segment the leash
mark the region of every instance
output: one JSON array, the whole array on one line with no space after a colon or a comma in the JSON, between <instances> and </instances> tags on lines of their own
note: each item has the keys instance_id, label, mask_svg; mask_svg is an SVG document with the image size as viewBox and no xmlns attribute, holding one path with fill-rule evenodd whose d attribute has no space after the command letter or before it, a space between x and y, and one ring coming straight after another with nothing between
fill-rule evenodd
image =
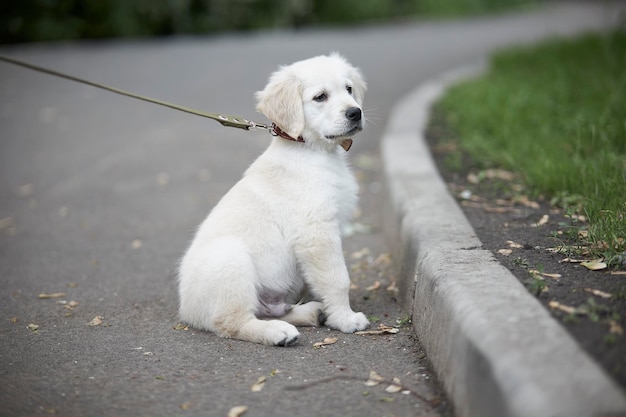
<instances>
[{"instance_id":1,"label":"leash","mask_svg":"<svg viewBox=\"0 0 626 417\"><path fill-rule=\"evenodd\" d=\"M84 84L111 92L173 109L214 120L226 127L232 127L246 130L257 129L269 130L272 135L278 136L276 129L279 128L274 124L269 125L267 124L254 122L237 116L219 114L206 112L139 95L102 84L97 83L52 70L34 65L26 62L0 55L0 61L19 66L32 70L76 82Z\"/></svg>"}]
</instances>

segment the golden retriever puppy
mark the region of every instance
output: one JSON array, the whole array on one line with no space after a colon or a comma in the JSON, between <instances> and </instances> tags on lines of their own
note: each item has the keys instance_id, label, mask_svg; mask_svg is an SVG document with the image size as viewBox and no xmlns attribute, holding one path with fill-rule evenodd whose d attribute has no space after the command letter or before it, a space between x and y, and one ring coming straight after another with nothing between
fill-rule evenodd
<instances>
[{"instance_id":1,"label":"golden retriever puppy","mask_svg":"<svg viewBox=\"0 0 626 417\"><path fill-rule=\"evenodd\" d=\"M326 325L347 333L364 329L370 324L364 314L353 312L349 302L350 279L343 255L340 231L342 223L348 221L357 203L357 184L346 160L346 151L352 142L351 138L364 127L362 105L366 86L361 73L337 53L326 56L319 56L282 67L272 74L266 87L257 93L257 109L274 123L274 138L265 152L248 168L243 177L219 202L200 226L191 245L181 261L179 273L180 318L194 327L212 331L222 336L270 345L287 346L296 342L299 335L296 326L317 326L322 318Z\"/></svg>"}]
</instances>

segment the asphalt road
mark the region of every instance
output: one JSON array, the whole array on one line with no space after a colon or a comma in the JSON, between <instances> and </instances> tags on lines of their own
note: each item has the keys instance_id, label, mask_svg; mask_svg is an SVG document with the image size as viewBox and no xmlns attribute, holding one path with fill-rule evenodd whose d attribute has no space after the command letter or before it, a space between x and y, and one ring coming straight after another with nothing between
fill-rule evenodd
<instances>
[{"instance_id":1,"label":"asphalt road","mask_svg":"<svg viewBox=\"0 0 626 417\"><path fill-rule=\"evenodd\" d=\"M267 133L228 129L210 121L0 63L0 405L0 416L25 416L45 413L69 416L180 415L225 416L233 406L248 405L247 415L448 416L452 413L408 324L398 334L379 336L346 335L326 329L303 329L302 341L293 348L274 348L218 338L214 334L178 329L175 268L196 227L211 208L269 142ZM136 41L89 42L2 47L0 52L80 77L195 108L238 115L264 122L255 112L253 93L263 87L269 74L280 65L337 49L362 70L370 84L365 107L368 129L357 137L350 154L362 187L362 203L355 234L345 239L345 250L356 286L351 294L352 306L380 323L393 325L407 316L398 296L387 289L397 273L384 254L389 251L382 237L380 164L378 143L392 105L419 82L447 69L483 58L490 52L508 44L534 41L549 34L569 34L603 26L609 17L600 6L578 3L523 14L445 22L415 22L355 29L320 30ZM387 384L369 387L363 384L372 370L389 380L399 377L408 394L386 392ZM338 339L335 344L316 349L312 345L330 336ZM262 376L267 379L260 392L250 389ZM39 299L39 294L66 293L54 299ZM88 325L97 316L101 324ZM380 289L367 289L379 281Z\"/></svg>"}]
</instances>

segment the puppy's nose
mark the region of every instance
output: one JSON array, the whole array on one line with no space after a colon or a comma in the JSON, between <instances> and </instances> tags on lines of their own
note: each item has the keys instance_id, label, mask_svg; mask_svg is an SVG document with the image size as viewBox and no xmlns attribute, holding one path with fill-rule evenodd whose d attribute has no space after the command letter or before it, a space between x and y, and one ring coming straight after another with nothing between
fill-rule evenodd
<instances>
[{"instance_id":1,"label":"puppy's nose","mask_svg":"<svg viewBox=\"0 0 626 417\"><path fill-rule=\"evenodd\" d=\"M356 121L360 121L362 117L362 113L360 108L354 107L352 107L347 110L346 109L345 115L347 119L356 122Z\"/></svg>"}]
</instances>

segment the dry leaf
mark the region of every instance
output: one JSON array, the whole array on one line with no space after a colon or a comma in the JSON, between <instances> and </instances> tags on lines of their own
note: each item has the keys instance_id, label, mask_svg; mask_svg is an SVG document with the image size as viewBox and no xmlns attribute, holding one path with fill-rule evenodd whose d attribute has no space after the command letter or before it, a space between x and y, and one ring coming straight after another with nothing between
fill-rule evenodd
<instances>
[{"instance_id":1,"label":"dry leaf","mask_svg":"<svg viewBox=\"0 0 626 417\"><path fill-rule=\"evenodd\" d=\"M588 269L594 271L597 270L607 269L607 264L604 262L602 262L602 259L599 259L591 261L583 262L580 264Z\"/></svg>"},{"instance_id":2,"label":"dry leaf","mask_svg":"<svg viewBox=\"0 0 626 417\"><path fill-rule=\"evenodd\" d=\"M162 172L157 175L157 184L160 186L164 186L168 185L170 181L170 177L168 173Z\"/></svg>"},{"instance_id":3,"label":"dry leaf","mask_svg":"<svg viewBox=\"0 0 626 417\"><path fill-rule=\"evenodd\" d=\"M559 262L564 263L581 263L586 261L583 259L579 259L565 258Z\"/></svg>"},{"instance_id":4,"label":"dry leaf","mask_svg":"<svg viewBox=\"0 0 626 417\"><path fill-rule=\"evenodd\" d=\"M552 279L557 280L562 277L560 274L556 273L549 273L541 272L535 269L531 269L528 271L530 275L536 278L545 277L547 277Z\"/></svg>"},{"instance_id":5,"label":"dry leaf","mask_svg":"<svg viewBox=\"0 0 626 417\"><path fill-rule=\"evenodd\" d=\"M518 249L516 248L521 248L524 246L521 244L519 244L510 240L507 240L506 243L510 248Z\"/></svg>"},{"instance_id":6,"label":"dry leaf","mask_svg":"<svg viewBox=\"0 0 626 417\"><path fill-rule=\"evenodd\" d=\"M38 295L39 300L40 299L44 299L61 298L66 296L66 293L62 292L57 292L59 293L52 293L46 294L48 293L42 293Z\"/></svg>"},{"instance_id":7,"label":"dry leaf","mask_svg":"<svg viewBox=\"0 0 626 417\"><path fill-rule=\"evenodd\" d=\"M241 416L248 411L248 406L243 405L239 405L239 406L232 407L228 413L227 417L239 417Z\"/></svg>"},{"instance_id":8,"label":"dry leaf","mask_svg":"<svg viewBox=\"0 0 626 417\"><path fill-rule=\"evenodd\" d=\"M181 410L187 410L191 407L191 403L190 402L186 402L181 404L180 405Z\"/></svg>"},{"instance_id":9,"label":"dry leaf","mask_svg":"<svg viewBox=\"0 0 626 417\"><path fill-rule=\"evenodd\" d=\"M608 299L612 297L612 294L600 290L589 288L584 288L584 291L592 294L599 297Z\"/></svg>"},{"instance_id":10,"label":"dry leaf","mask_svg":"<svg viewBox=\"0 0 626 417\"><path fill-rule=\"evenodd\" d=\"M259 377L256 383L251 386L251 391L254 392L260 392L263 388L266 381L266 377L264 376L260 376L262 377Z\"/></svg>"},{"instance_id":11,"label":"dry leaf","mask_svg":"<svg viewBox=\"0 0 626 417\"><path fill-rule=\"evenodd\" d=\"M612 334L622 335L623 333L624 332L622 327L618 322L614 320L610 320L610 328L609 332Z\"/></svg>"},{"instance_id":12,"label":"dry leaf","mask_svg":"<svg viewBox=\"0 0 626 417\"><path fill-rule=\"evenodd\" d=\"M386 266L390 264L391 264L391 255L388 253L382 253L374 260L372 264L375 267Z\"/></svg>"},{"instance_id":13,"label":"dry leaf","mask_svg":"<svg viewBox=\"0 0 626 417\"><path fill-rule=\"evenodd\" d=\"M360 250L353 252L350 256L352 259L357 260L361 259L371 254L369 248L364 248Z\"/></svg>"},{"instance_id":14,"label":"dry leaf","mask_svg":"<svg viewBox=\"0 0 626 417\"><path fill-rule=\"evenodd\" d=\"M386 325L381 323L378 327L377 330L372 330L358 331L353 334L358 335L374 335L391 334L395 334L399 332L400 331L398 328L392 327Z\"/></svg>"},{"instance_id":15,"label":"dry leaf","mask_svg":"<svg viewBox=\"0 0 626 417\"><path fill-rule=\"evenodd\" d=\"M556 301L550 301L549 303L549 307L555 309L557 309L566 313L571 314L575 314L576 312L576 308L570 306L564 305Z\"/></svg>"},{"instance_id":16,"label":"dry leaf","mask_svg":"<svg viewBox=\"0 0 626 417\"><path fill-rule=\"evenodd\" d=\"M374 371L370 371L369 377L368 379L365 383L366 386L375 386L379 384L385 379Z\"/></svg>"},{"instance_id":17,"label":"dry leaf","mask_svg":"<svg viewBox=\"0 0 626 417\"><path fill-rule=\"evenodd\" d=\"M372 291L377 290L379 289L381 285L379 281L377 281L373 284L365 288L367 292L368 291Z\"/></svg>"},{"instance_id":18,"label":"dry leaf","mask_svg":"<svg viewBox=\"0 0 626 417\"><path fill-rule=\"evenodd\" d=\"M37 324L29 323L31 324L28 324L27 328L34 332L35 330L36 332L39 328L39 325L35 325Z\"/></svg>"},{"instance_id":19,"label":"dry leaf","mask_svg":"<svg viewBox=\"0 0 626 417\"><path fill-rule=\"evenodd\" d=\"M174 330L185 330L185 331L189 330L189 326L181 323L180 323L173 327Z\"/></svg>"},{"instance_id":20,"label":"dry leaf","mask_svg":"<svg viewBox=\"0 0 626 417\"><path fill-rule=\"evenodd\" d=\"M33 194L34 188L34 187L32 183L28 183L18 187L16 191L17 191L17 195L20 197L27 197Z\"/></svg>"},{"instance_id":21,"label":"dry leaf","mask_svg":"<svg viewBox=\"0 0 626 417\"><path fill-rule=\"evenodd\" d=\"M0 219L0 230L3 229L7 229L14 226L14 222L12 217L8 217Z\"/></svg>"},{"instance_id":22,"label":"dry leaf","mask_svg":"<svg viewBox=\"0 0 626 417\"><path fill-rule=\"evenodd\" d=\"M101 324L102 324L103 317L101 316L96 316L87 324L90 326L97 326Z\"/></svg>"},{"instance_id":23,"label":"dry leaf","mask_svg":"<svg viewBox=\"0 0 626 417\"><path fill-rule=\"evenodd\" d=\"M385 389L386 392L391 393L395 393L399 392L404 388L402 388L400 379L396 377L394 377L392 381L395 383L390 385Z\"/></svg>"},{"instance_id":24,"label":"dry leaf","mask_svg":"<svg viewBox=\"0 0 626 417\"><path fill-rule=\"evenodd\" d=\"M392 281L390 285L386 288L386 291L397 293L399 292L399 289L396 284L396 280Z\"/></svg>"},{"instance_id":25,"label":"dry leaf","mask_svg":"<svg viewBox=\"0 0 626 417\"><path fill-rule=\"evenodd\" d=\"M512 249L499 249L497 252L502 255L507 256L511 255L512 253Z\"/></svg>"},{"instance_id":26,"label":"dry leaf","mask_svg":"<svg viewBox=\"0 0 626 417\"><path fill-rule=\"evenodd\" d=\"M338 339L334 337L327 337L321 342L316 342L313 346L313 348L320 348L325 346L334 344L336 343Z\"/></svg>"},{"instance_id":27,"label":"dry leaf","mask_svg":"<svg viewBox=\"0 0 626 417\"><path fill-rule=\"evenodd\" d=\"M538 227L547 224L549 220L549 215L546 214L545 213L537 223L531 225L531 227Z\"/></svg>"}]
</instances>

